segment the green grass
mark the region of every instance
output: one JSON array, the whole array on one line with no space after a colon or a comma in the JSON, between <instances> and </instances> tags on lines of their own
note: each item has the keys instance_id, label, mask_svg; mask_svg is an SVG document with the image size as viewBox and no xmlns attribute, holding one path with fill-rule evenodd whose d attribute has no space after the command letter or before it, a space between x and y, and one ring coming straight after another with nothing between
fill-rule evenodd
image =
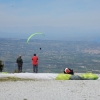
<instances>
[{"instance_id":1,"label":"green grass","mask_svg":"<svg viewBox=\"0 0 100 100\"><path fill-rule=\"evenodd\" d=\"M34 79L25 79L13 77L3 77L5 78L0 78L0 82L9 81L37 81Z\"/></svg>"}]
</instances>

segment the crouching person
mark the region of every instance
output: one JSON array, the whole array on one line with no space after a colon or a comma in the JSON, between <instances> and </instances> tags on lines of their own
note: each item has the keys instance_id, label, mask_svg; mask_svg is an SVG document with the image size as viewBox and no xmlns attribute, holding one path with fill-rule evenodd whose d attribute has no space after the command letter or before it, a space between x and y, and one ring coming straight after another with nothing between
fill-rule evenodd
<instances>
[{"instance_id":1,"label":"crouching person","mask_svg":"<svg viewBox=\"0 0 100 100\"><path fill-rule=\"evenodd\" d=\"M65 74L70 74L74 75L74 73L73 69L67 68L65 68L64 71Z\"/></svg>"},{"instance_id":2,"label":"crouching person","mask_svg":"<svg viewBox=\"0 0 100 100\"><path fill-rule=\"evenodd\" d=\"M4 63L3 65L1 59L0 61L0 71L1 73L4 67Z\"/></svg>"}]
</instances>

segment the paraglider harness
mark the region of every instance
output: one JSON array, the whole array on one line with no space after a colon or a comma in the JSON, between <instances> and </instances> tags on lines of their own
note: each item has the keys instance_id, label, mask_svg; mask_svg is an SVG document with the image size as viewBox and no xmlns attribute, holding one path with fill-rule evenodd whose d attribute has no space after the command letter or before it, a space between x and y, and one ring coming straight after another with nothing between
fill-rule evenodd
<instances>
[{"instance_id":1,"label":"paraglider harness","mask_svg":"<svg viewBox=\"0 0 100 100\"><path fill-rule=\"evenodd\" d=\"M64 69L64 74L69 74L74 75L74 73L73 69L67 68Z\"/></svg>"}]
</instances>

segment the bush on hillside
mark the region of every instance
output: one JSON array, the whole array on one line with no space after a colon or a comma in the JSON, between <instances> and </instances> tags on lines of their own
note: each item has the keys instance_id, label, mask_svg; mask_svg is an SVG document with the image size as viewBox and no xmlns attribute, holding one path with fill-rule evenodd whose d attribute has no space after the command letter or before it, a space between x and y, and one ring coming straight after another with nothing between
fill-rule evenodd
<instances>
[{"instance_id":1,"label":"bush on hillside","mask_svg":"<svg viewBox=\"0 0 100 100\"><path fill-rule=\"evenodd\" d=\"M0 60L0 71L1 73L4 67L4 63L3 65L2 60Z\"/></svg>"}]
</instances>

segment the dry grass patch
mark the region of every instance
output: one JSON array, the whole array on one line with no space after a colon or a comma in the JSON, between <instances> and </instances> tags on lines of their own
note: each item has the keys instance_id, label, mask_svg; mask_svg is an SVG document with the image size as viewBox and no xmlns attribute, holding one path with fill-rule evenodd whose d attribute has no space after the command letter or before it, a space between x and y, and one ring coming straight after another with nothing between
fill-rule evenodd
<instances>
[{"instance_id":1,"label":"dry grass patch","mask_svg":"<svg viewBox=\"0 0 100 100\"><path fill-rule=\"evenodd\" d=\"M0 78L0 82L9 81L35 81L35 79L25 79L13 77L3 77L5 78Z\"/></svg>"}]
</instances>

